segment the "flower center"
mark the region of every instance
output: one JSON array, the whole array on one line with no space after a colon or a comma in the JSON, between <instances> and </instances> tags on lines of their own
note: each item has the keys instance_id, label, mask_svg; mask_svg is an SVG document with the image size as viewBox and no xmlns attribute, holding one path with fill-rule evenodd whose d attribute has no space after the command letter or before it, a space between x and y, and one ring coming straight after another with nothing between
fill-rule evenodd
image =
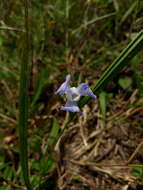
<instances>
[{"instance_id":1,"label":"flower center","mask_svg":"<svg viewBox=\"0 0 143 190\"><path fill-rule=\"evenodd\" d=\"M74 101L78 101L80 98L80 94L78 92L77 88L73 87L71 88L70 88L72 95L71 93L72 97L73 102Z\"/></svg>"}]
</instances>

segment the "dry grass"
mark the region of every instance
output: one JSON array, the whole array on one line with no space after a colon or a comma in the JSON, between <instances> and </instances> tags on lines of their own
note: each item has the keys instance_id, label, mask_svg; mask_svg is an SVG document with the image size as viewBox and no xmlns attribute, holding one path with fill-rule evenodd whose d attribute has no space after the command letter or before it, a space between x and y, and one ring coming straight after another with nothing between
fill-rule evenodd
<instances>
[{"instance_id":1,"label":"dry grass","mask_svg":"<svg viewBox=\"0 0 143 190\"><path fill-rule=\"evenodd\" d=\"M108 106L107 118L105 124L104 124L98 108L98 102L94 103L90 108L86 105L83 109L84 113L79 119L77 124L71 123L68 129L66 129L56 147L56 151L58 152L60 156L58 173L59 177L58 182L58 188L61 190L74 190L87 189L93 190L111 189L122 190L137 189L137 183L136 179L132 175L132 168L126 166L126 163L129 161L133 163L141 163L140 157L142 153L139 149L134 156L130 159L132 154L135 150L139 143L142 141L141 136L141 128L138 121L139 117L135 118L136 114L142 114L143 106L133 107L129 106L137 101L136 95L138 94L136 90L130 97L128 101L125 101L123 94L116 97L116 104Z\"/></svg>"}]
</instances>

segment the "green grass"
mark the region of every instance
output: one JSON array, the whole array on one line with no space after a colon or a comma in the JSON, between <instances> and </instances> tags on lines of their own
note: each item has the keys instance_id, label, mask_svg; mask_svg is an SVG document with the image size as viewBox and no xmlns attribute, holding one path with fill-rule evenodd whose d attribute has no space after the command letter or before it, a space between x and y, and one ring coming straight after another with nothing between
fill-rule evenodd
<instances>
[{"instance_id":1,"label":"green grass","mask_svg":"<svg viewBox=\"0 0 143 190\"><path fill-rule=\"evenodd\" d=\"M29 73L30 55L30 44L29 17L29 1L25 0L24 4L25 6L25 28L26 32L24 38L24 46L21 64L20 82L19 99L19 122L18 127L19 125L19 131L20 153L21 169L25 185L26 185L27 189L28 190L30 190L31 189L29 176L28 163L28 120L29 111L28 106L28 99L29 77L30 77Z\"/></svg>"}]
</instances>

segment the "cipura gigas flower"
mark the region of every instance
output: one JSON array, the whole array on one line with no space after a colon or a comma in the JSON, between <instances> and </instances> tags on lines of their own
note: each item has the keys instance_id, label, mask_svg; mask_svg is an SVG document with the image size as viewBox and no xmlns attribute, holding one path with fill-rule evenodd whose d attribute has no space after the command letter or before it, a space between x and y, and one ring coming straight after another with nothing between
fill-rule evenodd
<instances>
[{"instance_id":1,"label":"cipura gigas flower","mask_svg":"<svg viewBox=\"0 0 143 190\"><path fill-rule=\"evenodd\" d=\"M80 114L82 114L82 113L76 103L79 100L81 96L88 96L94 99L96 99L96 97L93 93L91 89L89 87L87 83L82 83L77 87L70 87L69 84L71 77L69 73L66 77L66 80L59 88L55 93L56 94L66 94L67 101L65 105L66 106L61 106L61 108L60 109L65 111L76 112Z\"/></svg>"}]
</instances>

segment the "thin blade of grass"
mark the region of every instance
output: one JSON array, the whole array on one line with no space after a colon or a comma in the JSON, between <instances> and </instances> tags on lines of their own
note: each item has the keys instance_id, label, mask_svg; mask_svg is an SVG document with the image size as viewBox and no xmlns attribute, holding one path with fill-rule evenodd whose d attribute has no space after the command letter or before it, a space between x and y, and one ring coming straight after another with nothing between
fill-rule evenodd
<instances>
[{"instance_id":1,"label":"thin blade of grass","mask_svg":"<svg viewBox=\"0 0 143 190\"><path fill-rule=\"evenodd\" d=\"M114 7L116 11L119 11L119 5L117 0L113 0Z\"/></svg>"},{"instance_id":2,"label":"thin blade of grass","mask_svg":"<svg viewBox=\"0 0 143 190\"><path fill-rule=\"evenodd\" d=\"M59 128L60 130L58 122L56 118L54 118L53 125L51 131L49 135L49 142L51 145L55 143L57 137L59 132Z\"/></svg>"},{"instance_id":3,"label":"thin blade of grass","mask_svg":"<svg viewBox=\"0 0 143 190\"><path fill-rule=\"evenodd\" d=\"M104 88L107 83L119 72L124 68L135 55L137 55L142 48L143 50L143 30L141 30L137 35L129 44L120 54L106 70L101 76L99 80L97 82L94 88L93 87L93 91L95 94L99 94L99 91ZM89 99L88 97L83 97L79 103L80 107L81 107L87 103Z\"/></svg>"},{"instance_id":4,"label":"thin blade of grass","mask_svg":"<svg viewBox=\"0 0 143 190\"><path fill-rule=\"evenodd\" d=\"M105 124L106 112L106 94L103 90L99 95L100 109L100 111L102 116L102 120L103 126Z\"/></svg>"},{"instance_id":5,"label":"thin blade of grass","mask_svg":"<svg viewBox=\"0 0 143 190\"><path fill-rule=\"evenodd\" d=\"M30 56L29 51L30 53L30 46L29 41L30 43L29 32L29 23L28 18L29 20L28 11L28 0L26 0L24 1L25 9L25 26L26 32L24 36L24 48L21 65L20 82L19 101L19 132L20 150L20 156L22 172L24 181L27 188L27 190L31 190L29 177L28 166L28 150L27 137L28 129L27 131L28 123L28 80L28 73L29 75L28 69Z\"/></svg>"},{"instance_id":6,"label":"thin blade of grass","mask_svg":"<svg viewBox=\"0 0 143 190\"><path fill-rule=\"evenodd\" d=\"M136 7L138 3L138 1L136 1L132 4L131 5L124 15L123 16L120 22L120 26L124 21L125 23L125 21L129 15L131 15L134 10Z\"/></svg>"},{"instance_id":7,"label":"thin blade of grass","mask_svg":"<svg viewBox=\"0 0 143 190\"><path fill-rule=\"evenodd\" d=\"M117 14L114 12L112 13L111 13L98 17L93 19L89 21L84 24L83 24L78 28L74 30L71 32L72 34L73 35L78 32L83 28L87 28L88 26L97 22L98 21L100 21L109 17L114 16Z\"/></svg>"},{"instance_id":8,"label":"thin blade of grass","mask_svg":"<svg viewBox=\"0 0 143 190\"><path fill-rule=\"evenodd\" d=\"M33 112L35 108L35 104L37 103L37 101L39 98L42 92L42 91L46 84L48 84L49 79L51 72L52 70L53 72L53 68L48 65L45 69L44 71L40 72L38 77L37 84L35 90L35 91L31 105L32 110Z\"/></svg>"}]
</instances>

